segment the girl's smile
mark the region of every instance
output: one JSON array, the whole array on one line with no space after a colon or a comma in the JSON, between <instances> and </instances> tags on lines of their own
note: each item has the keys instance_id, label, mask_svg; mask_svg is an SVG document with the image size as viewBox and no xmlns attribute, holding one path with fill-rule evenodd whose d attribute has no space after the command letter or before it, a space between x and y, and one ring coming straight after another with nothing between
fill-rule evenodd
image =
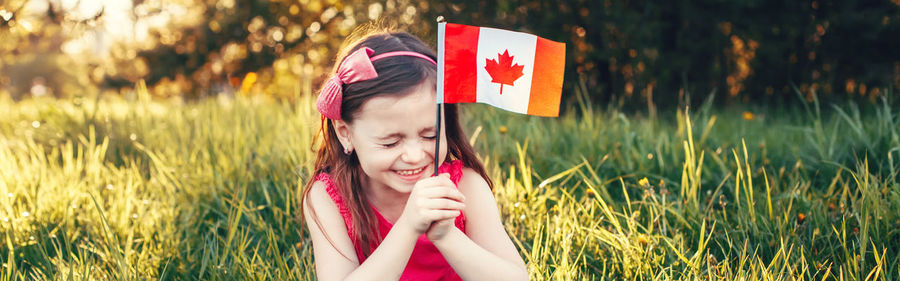
<instances>
[{"instance_id":1,"label":"girl's smile","mask_svg":"<svg viewBox=\"0 0 900 281\"><path fill-rule=\"evenodd\" d=\"M428 166L417 169L407 170L395 170L396 173L403 177L410 177L417 176L423 172L427 167Z\"/></svg>"}]
</instances>

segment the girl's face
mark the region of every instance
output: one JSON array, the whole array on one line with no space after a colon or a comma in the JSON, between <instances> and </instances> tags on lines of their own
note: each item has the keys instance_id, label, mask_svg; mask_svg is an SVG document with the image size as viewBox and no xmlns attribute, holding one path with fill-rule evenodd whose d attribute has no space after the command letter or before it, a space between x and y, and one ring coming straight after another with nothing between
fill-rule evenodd
<instances>
[{"instance_id":1,"label":"girl's face","mask_svg":"<svg viewBox=\"0 0 900 281\"><path fill-rule=\"evenodd\" d=\"M426 80L405 93L380 95L365 101L355 116L352 125L338 120L334 121L337 134L344 148L350 147L356 154L362 169L368 177L369 188L382 189L392 189L397 192L409 193L417 181L432 176L434 168L434 153L435 138L439 136L435 126L436 118L436 95L434 82ZM447 150L445 133L442 122L440 136L441 140L439 164L444 162Z\"/></svg>"}]
</instances>

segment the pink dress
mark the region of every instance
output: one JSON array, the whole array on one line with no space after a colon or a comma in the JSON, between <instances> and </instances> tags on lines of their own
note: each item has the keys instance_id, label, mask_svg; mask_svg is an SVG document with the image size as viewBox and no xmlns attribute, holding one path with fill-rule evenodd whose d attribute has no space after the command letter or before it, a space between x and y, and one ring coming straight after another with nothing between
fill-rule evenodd
<instances>
[{"instance_id":1,"label":"pink dress","mask_svg":"<svg viewBox=\"0 0 900 281\"><path fill-rule=\"evenodd\" d=\"M423 233L418 239L405 268L399 280L461 280L432 242ZM349 237L354 237L350 212L327 173L322 173L316 176L316 181L322 181L326 186L326 191L338 207L347 227ZM462 175L462 161L456 160L449 163L442 164L439 168L439 173L449 173L451 181L457 185ZM373 206L372 210L377 216L380 239L383 240L394 225L387 221ZM455 220L455 226L465 233L465 218L462 213ZM358 260L361 264L365 259L362 253L362 248L357 241L353 241Z\"/></svg>"}]
</instances>

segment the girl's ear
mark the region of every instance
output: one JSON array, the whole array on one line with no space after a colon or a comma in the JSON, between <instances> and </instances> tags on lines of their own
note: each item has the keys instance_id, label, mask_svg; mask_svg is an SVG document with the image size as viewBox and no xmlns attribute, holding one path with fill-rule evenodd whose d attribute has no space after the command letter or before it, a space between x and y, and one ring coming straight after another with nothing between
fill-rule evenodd
<instances>
[{"instance_id":1,"label":"girl's ear","mask_svg":"<svg viewBox=\"0 0 900 281\"><path fill-rule=\"evenodd\" d=\"M348 124L342 120L330 120L332 123L334 129L339 141L343 147L344 151L352 151L353 149L352 144L350 140L350 128Z\"/></svg>"}]
</instances>

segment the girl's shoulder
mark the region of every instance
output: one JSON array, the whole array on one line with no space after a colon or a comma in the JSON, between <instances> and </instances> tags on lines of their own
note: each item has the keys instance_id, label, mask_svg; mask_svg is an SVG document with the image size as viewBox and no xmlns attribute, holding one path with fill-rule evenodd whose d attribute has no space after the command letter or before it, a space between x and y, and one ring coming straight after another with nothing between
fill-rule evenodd
<instances>
[{"instance_id":1,"label":"girl's shoulder","mask_svg":"<svg viewBox=\"0 0 900 281\"><path fill-rule=\"evenodd\" d=\"M333 197L328 190L326 182L318 180L316 180L309 188L305 197L300 199L305 201L301 206L303 207L303 212L307 219L314 219L310 214L315 214L316 220L321 221L330 221L334 220L339 221L343 221L343 211L339 203L334 200Z\"/></svg>"},{"instance_id":2,"label":"girl's shoulder","mask_svg":"<svg viewBox=\"0 0 900 281\"><path fill-rule=\"evenodd\" d=\"M311 203L318 205L315 207L324 206L330 207L327 209L339 209L339 204L333 200L334 195L336 195L331 193L336 193L334 190L333 185L327 175L321 178L317 176L311 186L309 187L308 196L305 200L312 201ZM330 204L320 204L322 203L332 203Z\"/></svg>"},{"instance_id":3,"label":"girl's shoulder","mask_svg":"<svg viewBox=\"0 0 900 281\"><path fill-rule=\"evenodd\" d=\"M460 163L458 174L459 180L454 181L457 185L461 192L465 195L474 191L478 193L485 190L489 193L493 192L492 191L486 179L482 177L482 175L475 170L471 168L465 166ZM451 172L451 180L453 176Z\"/></svg>"},{"instance_id":4,"label":"girl's shoulder","mask_svg":"<svg viewBox=\"0 0 900 281\"><path fill-rule=\"evenodd\" d=\"M340 195L334 183L330 178L329 174L323 172L316 175L313 185L314 190L311 190L311 192L318 189L325 192L336 204L340 208L343 204L343 200Z\"/></svg>"},{"instance_id":5,"label":"girl's shoulder","mask_svg":"<svg viewBox=\"0 0 900 281\"><path fill-rule=\"evenodd\" d=\"M327 192L329 193L336 192L336 189L334 184L329 174L325 172L321 172L315 176L313 185L315 186L318 185Z\"/></svg>"},{"instance_id":6,"label":"girl's shoulder","mask_svg":"<svg viewBox=\"0 0 900 281\"><path fill-rule=\"evenodd\" d=\"M310 197L318 198L321 201L330 201L344 220L345 222L348 221L351 215L350 211L331 178L329 174L323 172L316 175L315 179L310 191Z\"/></svg>"}]
</instances>

